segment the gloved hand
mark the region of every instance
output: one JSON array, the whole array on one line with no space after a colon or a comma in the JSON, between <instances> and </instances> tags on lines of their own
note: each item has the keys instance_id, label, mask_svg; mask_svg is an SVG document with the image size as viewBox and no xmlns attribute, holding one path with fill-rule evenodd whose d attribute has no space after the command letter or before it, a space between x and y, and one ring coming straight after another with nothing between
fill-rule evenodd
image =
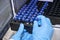
<instances>
[{"instance_id":1,"label":"gloved hand","mask_svg":"<svg viewBox=\"0 0 60 40\"><path fill-rule=\"evenodd\" d=\"M22 24L20 24L20 26L18 30L15 35L13 35L11 39L14 40L30 40L30 39L32 35L33 34L29 34L24 28L24 25Z\"/></svg>"},{"instance_id":2,"label":"gloved hand","mask_svg":"<svg viewBox=\"0 0 60 40\"><path fill-rule=\"evenodd\" d=\"M53 34L53 30L52 25L49 19L49 18L44 17L43 15L40 15L36 17L40 20L36 21L34 21L33 30L33 40L51 40L52 34ZM40 26L39 27L39 25L40 25Z\"/></svg>"},{"instance_id":3,"label":"gloved hand","mask_svg":"<svg viewBox=\"0 0 60 40\"><path fill-rule=\"evenodd\" d=\"M24 35L22 38L22 40L31 40L32 34L30 34L27 32L26 32L22 35Z\"/></svg>"},{"instance_id":4,"label":"gloved hand","mask_svg":"<svg viewBox=\"0 0 60 40\"><path fill-rule=\"evenodd\" d=\"M21 23L19 28L15 35L13 35L11 39L16 40L20 40L21 38L21 34L22 34L24 29L24 25Z\"/></svg>"}]
</instances>

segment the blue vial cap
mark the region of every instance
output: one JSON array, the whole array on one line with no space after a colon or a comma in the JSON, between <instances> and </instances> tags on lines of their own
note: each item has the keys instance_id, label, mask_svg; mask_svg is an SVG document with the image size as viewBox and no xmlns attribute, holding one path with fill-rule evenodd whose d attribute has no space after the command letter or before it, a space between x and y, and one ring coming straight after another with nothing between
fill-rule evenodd
<instances>
[{"instance_id":1,"label":"blue vial cap","mask_svg":"<svg viewBox=\"0 0 60 40\"><path fill-rule=\"evenodd\" d=\"M37 21L37 17L35 17L36 22Z\"/></svg>"},{"instance_id":2,"label":"blue vial cap","mask_svg":"<svg viewBox=\"0 0 60 40\"><path fill-rule=\"evenodd\" d=\"M22 7L20 11L24 9Z\"/></svg>"},{"instance_id":3,"label":"blue vial cap","mask_svg":"<svg viewBox=\"0 0 60 40\"><path fill-rule=\"evenodd\" d=\"M21 10L25 9L23 8L25 7L21 8Z\"/></svg>"},{"instance_id":4,"label":"blue vial cap","mask_svg":"<svg viewBox=\"0 0 60 40\"><path fill-rule=\"evenodd\" d=\"M34 17L31 18L34 19Z\"/></svg>"},{"instance_id":5,"label":"blue vial cap","mask_svg":"<svg viewBox=\"0 0 60 40\"><path fill-rule=\"evenodd\" d=\"M23 15L24 15L24 13L20 13Z\"/></svg>"},{"instance_id":6,"label":"blue vial cap","mask_svg":"<svg viewBox=\"0 0 60 40\"><path fill-rule=\"evenodd\" d=\"M25 14L23 17L26 18Z\"/></svg>"},{"instance_id":7,"label":"blue vial cap","mask_svg":"<svg viewBox=\"0 0 60 40\"><path fill-rule=\"evenodd\" d=\"M31 22L33 22L32 18L30 21Z\"/></svg>"},{"instance_id":8,"label":"blue vial cap","mask_svg":"<svg viewBox=\"0 0 60 40\"><path fill-rule=\"evenodd\" d=\"M24 14L27 16L29 14Z\"/></svg>"},{"instance_id":9,"label":"blue vial cap","mask_svg":"<svg viewBox=\"0 0 60 40\"><path fill-rule=\"evenodd\" d=\"M23 12L25 13L27 11L24 10Z\"/></svg>"},{"instance_id":10,"label":"blue vial cap","mask_svg":"<svg viewBox=\"0 0 60 40\"><path fill-rule=\"evenodd\" d=\"M44 7L47 7L48 5L49 4L45 4Z\"/></svg>"},{"instance_id":11,"label":"blue vial cap","mask_svg":"<svg viewBox=\"0 0 60 40\"><path fill-rule=\"evenodd\" d=\"M36 9L38 6L35 6Z\"/></svg>"},{"instance_id":12,"label":"blue vial cap","mask_svg":"<svg viewBox=\"0 0 60 40\"><path fill-rule=\"evenodd\" d=\"M29 16L32 16L32 14L29 14Z\"/></svg>"},{"instance_id":13,"label":"blue vial cap","mask_svg":"<svg viewBox=\"0 0 60 40\"><path fill-rule=\"evenodd\" d=\"M27 9L31 7L29 6L27 6Z\"/></svg>"},{"instance_id":14,"label":"blue vial cap","mask_svg":"<svg viewBox=\"0 0 60 40\"><path fill-rule=\"evenodd\" d=\"M32 7L32 5L30 8L31 11Z\"/></svg>"},{"instance_id":15,"label":"blue vial cap","mask_svg":"<svg viewBox=\"0 0 60 40\"><path fill-rule=\"evenodd\" d=\"M26 18L22 18L23 22L25 19Z\"/></svg>"},{"instance_id":16,"label":"blue vial cap","mask_svg":"<svg viewBox=\"0 0 60 40\"><path fill-rule=\"evenodd\" d=\"M22 15L18 16L21 17L22 17Z\"/></svg>"},{"instance_id":17,"label":"blue vial cap","mask_svg":"<svg viewBox=\"0 0 60 40\"><path fill-rule=\"evenodd\" d=\"M36 11L40 11L37 9L36 7Z\"/></svg>"},{"instance_id":18,"label":"blue vial cap","mask_svg":"<svg viewBox=\"0 0 60 40\"><path fill-rule=\"evenodd\" d=\"M22 10L19 10L20 13Z\"/></svg>"},{"instance_id":19,"label":"blue vial cap","mask_svg":"<svg viewBox=\"0 0 60 40\"><path fill-rule=\"evenodd\" d=\"M48 7L48 2L47 5Z\"/></svg>"},{"instance_id":20,"label":"blue vial cap","mask_svg":"<svg viewBox=\"0 0 60 40\"><path fill-rule=\"evenodd\" d=\"M15 20L17 20L17 17L12 18Z\"/></svg>"},{"instance_id":21,"label":"blue vial cap","mask_svg":"<svg viewBox=\"0 0 60 40\"><path fill-rule=\"evenodd\" d=\"M30 20L28 19L24 20L28 22Z\"/></svg>"},{"instance_id":22,"label":"blue vial cap","mask_svg":"<svg viewBox=\"0 0 60 40\"><path fill-rule=\"evenodd\" d=\"M28 6L29 8L31 6L31 2Z\"/></svg>"},{"instance_id":23,"label":"blue vial cap","mask_svg":"<svg viewBox=\"0 0 60 40\"><path fill-rule=\"evenodd\" d=\"M35 17L36 17L36 15L32 15Z\"/></svg>"},{"instance_id":24,"label":"blue vial cap","mask_svg":"<svg viewBox=\"0 0 60 40\"><path fill-rule=\"evenodd\" d=\"M28 19L30 19L30 16L28 16Z\"/></svg>"},{"instance_id":25,"label":"blue vial cap","mask_svg":"<svg viewBox=\"0 0 60 40\"><path fill-rule=\"evenodd\" d=\"M22 7L21 12L24 11L24 7L23 9Z\"/></svg>"},{"instance_id":26,"label":"blue vial cap","mask_svg":"<svg viewBox=\"0 0 60 40\"><path fill-rule=\"evenodd\" d=\"M42 13L44 11L41 10L40 12Z\"/></svg>"},{"instance_id":27,"label":"blue vial cap","mask_svg":"<svg viewBox=\"0 0 60 40\"><path fill-rule=\"evenodd\" d=\"M33 9L36 10L36 8Z\"/></svg>"},{"instance_id":28,"label":"blue vial cap","mask_svg":"<svg viewBox=\"0 0 60 40\"><path fill-rule=\"evenodd\" d=\"M35 11L36 10L32 11L34 14Z\"/></svg>"},{"instance_id":29,"label":"blue vial cap","mask_svg":"<svg viewBox=\"0 0 60 40\"><path fill-rule=\"evenodd\" d=\"M33 8L32 12L36 11L34 10Z\"/></svg>"},{"instance_id":30,"label":"blue vial cap","mask_svg":"<svg viewBox=\"0 0 60 40\"><path fill-rule=\"evenodd\" d=\"M18 15L20 15L20 12L18 12Z\"/></svg>"},{"instance_id":31,"label":"blue vial cap","mask_svg":"<svg viewBox=\"0 0 60 40\"><path fill-rule=\"evenodd\" d=\"M25 7L27 5L25 4L23 7Z\"/></svg>"},{"instance_id":32,"label":"blue vial cap","mask_svg":"<svg viewBox=\"0 0 60 40\"><path fill-rule=\"evenodd\" d=\"M44 12L43 10L42 15Z\"/></svg>"},{"instance_id":33,"label":"blue vial cap","mask_svg":"<svg viewBox=\"0 0 60 40\"><path fill-rule=\"evenodd\" d=\"M19 16L18 20L20 21L21 18Z\"/></svg>"},{"instance_id":34,"label":"blue vial cap","mask_svg":"<svg viewBox=\"0 0 60 40\"><path fill-rule=\"evenodd\" d=\"M42 7L41 11L45 10L43 9Z\"/></svg>"},{"instance_id":35,"label":"blue vial cap","mask_svg":"<svg viewBox=\"0 0 60 40\"><path fill-rule=\"evenodd\" d=\"M32 15L34 12L31 12Z\"/></svg>"},{"instance_id":36,"label":"blue vial cap","mask_svg":"<svg viewBox=\"0 0 60 40\"><path fill-rule=\"evenodd\" d=\"M31 5L34 1L35 0L31 0L30 4L31 2Z\"/></svg>"},{"instance_id":37,"label":"blue vial cap","mask_svg":"<svg viewBox=\"0 0 60 40\"><path fill-rule=\"evenodd\" d=\"M28 11L31 12L31 9Z\"/></svg>"},{"instance_id":38,"label":"blue vial cap","mask_svg":"<svg viewBox=\"0 0 60 40\"><path fill-rule=\"evenodd\" d=\"M46 7L45 5L43 9L47 8Z\"/></svg>"},{"instance_id":39,"label":"blue vial cap","mask_svg":"<svg viewBox=\"0 0 60 40\"><path fill-rule=\"evenodd\" d=\"M39 12L35 11L35 15L36 14Z\"/></svg>"},{"instance_id":40,"label":"blue vial cap","mask_svg":"<svg viewBox=\"0 0 60 40\"><path fill-rule=\"evenodd\" d=\"M27 6L25 6L21 9L23 9Z\"/></svg>"},{"instance_id":41,"label":"blue vial cap","mask_svg":"<svg viewBox=\"0 0 60 40\"><path fill-rule=\"evenodd\" d=\"M29 11L26 12L29 13Z\"/></svg>"},{"instance_id":42,"label":"blue vial cap","mask_svg":"<svg viewBox=\"0 0 60 40\"><path fill-rule=\"evenodd\" d=\"M38 14L41 15L41 13Z\"/></svg>"},{"instance_id":43,"label":"blue vial cap","mask_svg":"<svg viewBox=\"0 0 60 40\"><path fill-rule=\"evenodd\" d=\"M36 9L35 7L34 10Z\"/></svg>"},{"instance_id":44,"label":"blue vial cap","mask_svg":"<svg viewBox=\"0 0 60 40\"><path fill-rule=\"evenodd\" d=\"M49 5L47 4L45 4L45 7Z\"/></svg>"}]
</instances>

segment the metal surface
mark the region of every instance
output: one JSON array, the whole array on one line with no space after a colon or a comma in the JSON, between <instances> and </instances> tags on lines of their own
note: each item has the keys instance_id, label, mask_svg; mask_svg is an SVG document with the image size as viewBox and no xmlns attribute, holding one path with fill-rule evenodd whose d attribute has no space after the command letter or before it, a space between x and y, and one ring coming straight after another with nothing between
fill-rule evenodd
<instances>
[{"instance_id":1,"label":"metal surface","mask_svg":"<svg viewBox=\"0 0 60 40\"><path fill-rule=\"evenodd\" d=\"M0 0L0 38L2 38L6 31L7 31L9 22L12 16L10 4L10 1L9 3L10 0Z\"/></svg>"},{"instance_id":2,"label":"metal surface","mask_svg":"<svg viewBox=\"0 0 60 40\"><path fill-rule=\"evenodd\" d=\"M0 3L0 28L1 26L0 30L1 32L1 30L6 23L8 21L10 21L8 20L12 17L11 12L11 10L9 2L9 0L1 0Z\"/></svg>"}]
</instances>

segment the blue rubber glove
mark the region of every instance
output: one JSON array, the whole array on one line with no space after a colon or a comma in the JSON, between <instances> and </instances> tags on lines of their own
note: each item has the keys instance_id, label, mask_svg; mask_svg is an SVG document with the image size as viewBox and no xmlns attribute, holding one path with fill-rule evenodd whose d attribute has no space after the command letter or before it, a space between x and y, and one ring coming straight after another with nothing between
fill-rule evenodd
<instances>
[{"instance_id":1,"label":"blue rubber glove","mask_svg":"<svg viewBox=\"0 0 60 40\"><path fill-rule=\"evenodd\" d=\"M53 32L52 24L51 24L50 20L42 15L40 15L36 17L40 20L38 21L34 21L33 30L33 40L51 40L51 39ZM39 25L41 26L38 26Z\"/></svg>"},{"instance_id":2,"label":"blue rubber glove","mask_svg":"<svg viewBox=\"0 0 60 40\"><path fill-rule=\"evenodd\" d=\"M32 35L33 34L29 34L24 28L24 25L22 24L20 24L20 26L18 30L15 35L13 35L11 39L16 40L30 40L30 39Z\"/></svg>"},{"instance_id":3,"label":"blue rubber glove","mask_svg":"<svg viewBox=\"0 0 60 40\"><path fill-rule=\"evenodd\" d=\"M29 32L25 32L23 38L22 36L22 40L30 40L30 39L32 35L32 34L27 33Z\"/></svg>"},{"instance_id":4,"label":"blue rubber glove","mask_svg":"<svg viewBox=\"0 0 60 40\"><path fill-rule=\"evenodd\" d=\"M24 29L24 25L21 23L19 28L15 35L13 35L11 39L16 40L20 40L22 35L21 34L23 33Z\"/></svg>"}]
</instances>

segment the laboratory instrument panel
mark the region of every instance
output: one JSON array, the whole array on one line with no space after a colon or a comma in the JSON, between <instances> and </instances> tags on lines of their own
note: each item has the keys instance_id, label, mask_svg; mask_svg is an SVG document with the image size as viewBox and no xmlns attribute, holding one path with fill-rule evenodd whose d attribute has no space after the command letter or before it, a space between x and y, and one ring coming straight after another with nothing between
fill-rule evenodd
<instances>
[{"instance_id":1,"label":"laboratory instrument panel","mask_svg":"<svg viewBox=\"0 0 60 40\"><path fill-rule=\"evenodd\" d=\"M30 31L32 30L33 21L38 19L36 17L39 15L44 15L49 18L50 18L53 25L58 24L60 24L60 0L54 0L53 2L43 1L34 0L30 0L28 1L17 11L16 12L16 16L12 18L14 19L11 20L10 26L11 24L11 29L14 30L18 30L20 22L21 23L23 23L26 27L25 28ZM16 6L15 4L14 6Z\"/></svg>"}]
</instances>

